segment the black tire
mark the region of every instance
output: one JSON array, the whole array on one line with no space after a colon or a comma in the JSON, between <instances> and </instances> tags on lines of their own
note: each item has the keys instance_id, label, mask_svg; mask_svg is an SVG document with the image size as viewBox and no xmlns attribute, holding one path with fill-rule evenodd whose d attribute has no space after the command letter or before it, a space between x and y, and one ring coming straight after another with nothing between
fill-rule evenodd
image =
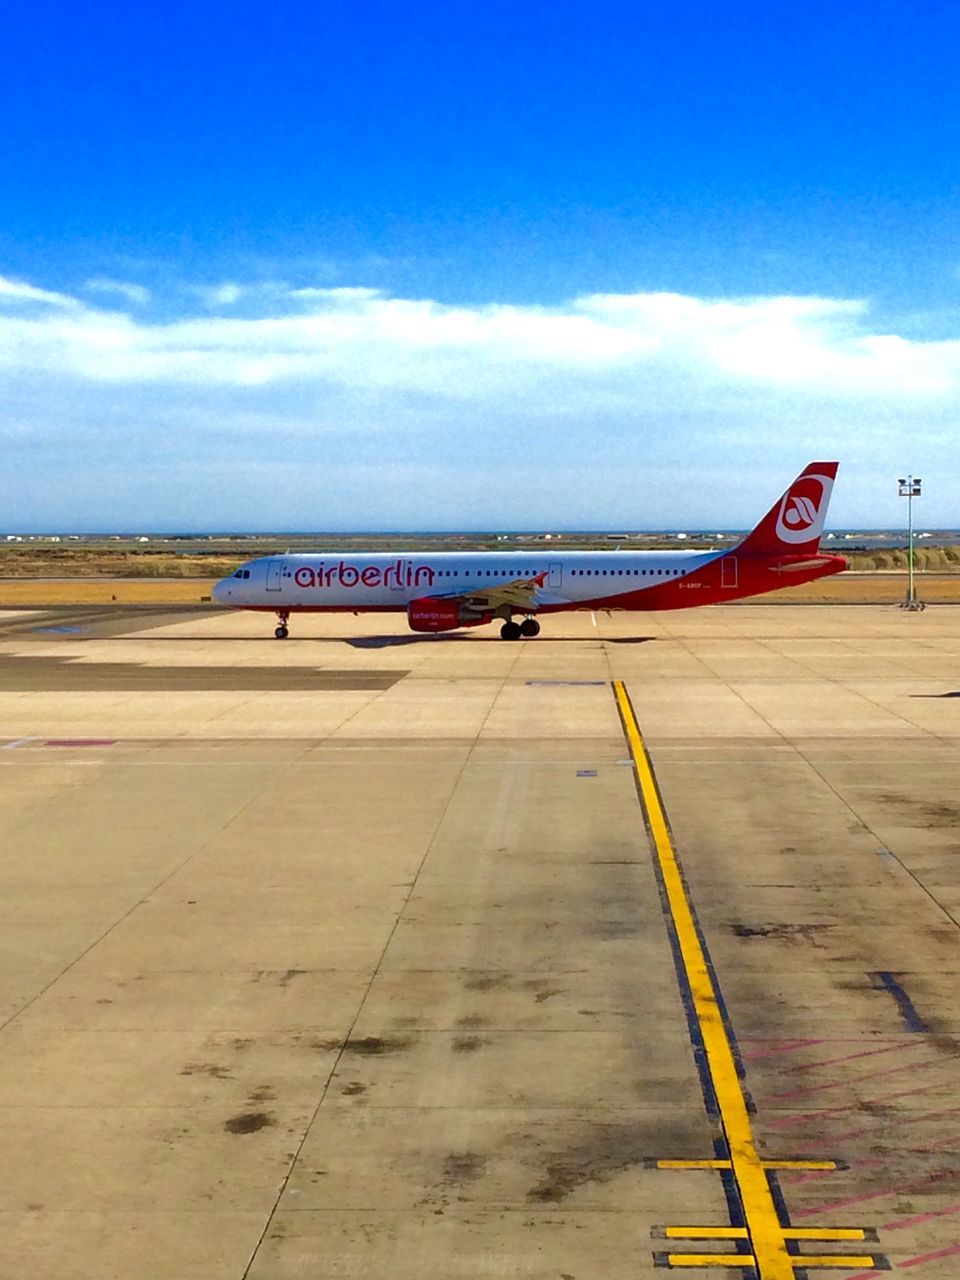
<instances>
[{"instance_id":1,"label":"black tire","mask_svg":"<svg viewBox=\"0 0 960 1280\"><path fill-rule=\"evenodd\" d=\"M289 633L287 627L283 625L278 625L275 630L275 638L280 639L287 639Z\"/></svg>"},{"instance_id":2,"label":"black tire","mask_svg":"<svg viewBox=\"0 0 960 1280\"><path fill-rule=\"evenodd\" d=\"M525 638L533 638L540 634L540 624L535 618L526 618L520 625L520 629L521 635Z\"/></svg>"},{"instance_id":3,"label":"black tire","mask_svg":"<svg viewBox=\"0 0 960 1280\"><path fill-rule=\"evenodd\" d=\"M500 633L502 639L510 641L519 640L522 634L520 625L512 621L507 621L502 625Z\"/></svg>"}]
</instances>

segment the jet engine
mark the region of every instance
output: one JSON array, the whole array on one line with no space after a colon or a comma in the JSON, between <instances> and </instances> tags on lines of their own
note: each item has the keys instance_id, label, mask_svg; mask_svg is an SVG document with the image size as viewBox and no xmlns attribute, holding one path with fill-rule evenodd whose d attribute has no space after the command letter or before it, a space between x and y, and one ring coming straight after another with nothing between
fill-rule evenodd
<instances>
[{"instance_id":1,"label":"jet engine","mask_svg":"<svg viewBox=\"0 0 960 1280\"><path fill-rule=\"evenodd\" d=\"M464 627L475 626L490 622L492 615L488 613L479 613L465 607L463 601L456 599L438 599L426 597L411 601L408 606L408 622L411 630L418 632L442 632Z\"/></svg>"}]
</instances>

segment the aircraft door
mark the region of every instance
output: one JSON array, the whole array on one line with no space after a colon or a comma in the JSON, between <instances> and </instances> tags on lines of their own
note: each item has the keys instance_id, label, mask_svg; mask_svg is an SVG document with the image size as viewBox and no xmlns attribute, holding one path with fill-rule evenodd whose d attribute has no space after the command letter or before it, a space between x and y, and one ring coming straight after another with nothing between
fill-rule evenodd
<instances>
[{"instance_id":1,"label":"aircraft door","mask_svg":"<svg viewBox=\"0 0 960 1280\"><path fill-rule=\"evenodd\" d=\"M269 591L277 591L281 590L281 582L282 562L279 560L269 560L267 565L266 589Z\"/></svg>"},{"instance_id":2,"label":"aircraft door","mask_svg":"<svg viewBox=\"0 0 960 1280\"><path fill-rule=\"evenodd\" d=\"M721 581L722 588L730 589L734 589L738 588L738 560L736 556L728 554L722 558L721 563L722 576Z\"/></svg>"},{"instance_id":3,"label":"aircraft door","mask_svg":"<svg viewBox=\"0 0 960 1280\"><path fill-rule=\"evenodd\" d=\"M548 582L547 584L549 588L561 588L562 584L563 564L558 562L548 563Z\"/></svg>"}]
</instances>

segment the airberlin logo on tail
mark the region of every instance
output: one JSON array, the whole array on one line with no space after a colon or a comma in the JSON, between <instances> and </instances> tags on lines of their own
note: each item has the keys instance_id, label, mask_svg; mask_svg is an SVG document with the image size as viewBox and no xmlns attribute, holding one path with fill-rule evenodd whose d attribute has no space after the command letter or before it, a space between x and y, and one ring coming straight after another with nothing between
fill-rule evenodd
<instances>
[{"instance_id":1,"label":"airberlin logo on tail","mask_svg":"<svg viewBox=\"0 0 960 1280\"><path fill-rule=\"evenodd\" d=\"M783 498L777 520L776 531L779 540L789 544L809 543L820 535L833 482L830 477L817 474L807 474L800 477L791 487Z\"/></svg>"}]
</instances>

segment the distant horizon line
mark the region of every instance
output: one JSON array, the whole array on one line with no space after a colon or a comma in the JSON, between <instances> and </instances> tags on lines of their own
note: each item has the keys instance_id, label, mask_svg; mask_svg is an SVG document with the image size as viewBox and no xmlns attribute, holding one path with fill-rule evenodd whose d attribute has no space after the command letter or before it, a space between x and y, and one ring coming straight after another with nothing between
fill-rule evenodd
<instances>
[{"instance_id":1,"label":"distant horizon line","mask_svg":"<svg viewBox=\"0 0 960 1280\"><path fill-rule=\"evenodd\" d=\"M524 528L510 529L486 527L438 529L383 529L371 528L347 529L173 529L169 530L142 528L135 530L102 529L60 530L51 528L34 530L12 529L0 531L0 541L18 538L50 538L87 539L91 538L134 539L141 537L171 539L260 538L363 537L435 537L480 536L508 538L517 537L622 536L648 536L685 534L689 537L748 533L753 526L725 527L710 526L696 527L686 526L631 528L621 526L597 528ZM836 536L907 535L908 531L897 526L850 526L825 529L823 537ZM914 528L914 537L924 534L960 533L960 525Z\"/></svg>"}]
</instances>

